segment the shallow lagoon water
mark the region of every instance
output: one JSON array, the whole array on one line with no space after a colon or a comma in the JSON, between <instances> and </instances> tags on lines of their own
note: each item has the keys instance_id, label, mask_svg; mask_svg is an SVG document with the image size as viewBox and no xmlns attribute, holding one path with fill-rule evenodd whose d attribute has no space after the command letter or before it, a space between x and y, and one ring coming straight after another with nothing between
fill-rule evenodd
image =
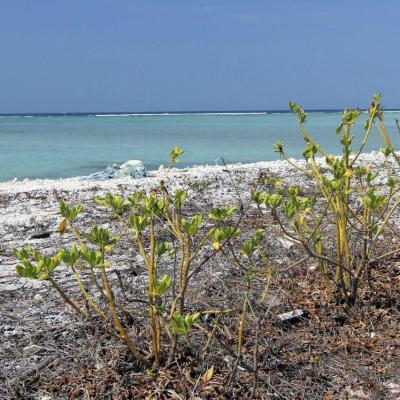
<instances>
[{"instance_id":1,"label":"shallow lagoon water","mask_svg":"<svg viewBox=\"0 0 400 400\"><path fill-rule=\"evenodd\" d=\"M289 156L300 158L304 149L304 143L298 129L295 116L291 113L279 112L257 112L249 113L135 114L28 115L0 116L0 181L5 181L15 178L61 178L87 175L104 169L112 163L121 163L130 159L141 159L149 170L156 169L167 162L170 149L177 145L186 150L182 158L182 166L205 164L214 164L221 156L228 163L264 161L277 159L277 155L273 149L273 144L280 140L284 142ZM308 117L307 128L317 141L334 155L340 151L335 135L335 128L340 123L341 112L309 112ZM394 145L400 144L400 139L395 122L396 118L400 118L400 111L386 112L386 124L393 137ZM377 132L373 132L371 139L365 151L377 150L383 144ZM362 124L367 114L363 115L354 131L356 143L360 141L363 133Z\"/></svg>"}]
</instances>

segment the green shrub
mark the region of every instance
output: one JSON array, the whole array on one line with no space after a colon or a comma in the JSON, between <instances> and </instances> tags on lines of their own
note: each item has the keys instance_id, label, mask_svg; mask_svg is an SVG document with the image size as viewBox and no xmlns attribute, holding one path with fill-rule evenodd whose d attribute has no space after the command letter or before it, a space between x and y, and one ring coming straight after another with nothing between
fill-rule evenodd
<instances>
[{"instance_id":1,"label":"green shrub","mask_svg":"<svg viewBox=\"0 0 400 400\"><path fill-rule=\"evenodd\" d=\"M324 280L329 297L352 304L356 301L360 283L370 263L385 256L376 249L378 241L388 227L394 212L400 204L398 194L400 187L392 172L392 161L400 164L385 127L380 98L377 94L368 110L368 117L365 122L362 140L356 152L351 151L354 137L350 134L362 112L358 109L345 110L336 132L342 148L342 156L332 157L319 145L305 129L305 124L307 116L303 109L293 102L288 103L291 111L296 114L305 143L305 150L303 154L305 166L295 163L286 156L283 142L275 144L275 150L307 178L311 179L315 195L311 196L302 195L302 187L283 187L275 185L267 192L253 192L252 197L265 221L277 235L294 244L302 246L309 257L318 260L320 270ZM377 129L386 144L381 150L386 158L387 183L384 191L376 185L375 180L378 174L374 172L367 166L358 165L357 161L369 138L373 127ZM325 166L315 158L319 155L325 158ZM334 226L334 233L329 229Z\"/></svg>"},{"instance_id":2,"label":"green shrub","mask_svg":"<svg viewBox=\"0 0 400 400\"><path fill-rule=\"evenodd\" d=\"M58 249L53 256L44 256L29 246L13 252L20 262L15 270L21 277L40 280L48 280L60 294L67 304L83 317L88 318L90 314L81 302L70 297L57 283L53 272L62 264L68 266L85 300L86 305L100 318L112 326L112 333L124 341L133 355L147 367L152 363L140 352L134 339L130 334L131 329L123 315L127 312L118 301L115 289L109 278L109 271L112 266L110 256L113 250L118 244L122 235L128 235L132 240L132 251L138 251L143 261L143 266L147 273L147 299L148 311L141 316L148 319L151 332L151 360L157 368L161 364L163 349L169 349L169 361L173 360L178 344L180 336L187 335L201 315L201 309L192 314L186 311L187 290L191 279L190 274L195 263L201 264L200 257L205 246L210 246L210 251L214 254L220 251L226 243L239 234L239 230L230 224L231 217L236 213L237 207L224 206L211 209L208 215L201 213L183 217L183 208L189 201L187 191L177 190L171 196L165 186L165 182L161 182L160 189L149 194L134 192L127 199L117 194L108 194L95 200L99 206L108 208L111 213L110 218L118 219L122 233L114 236L110 230L95 224L89 232L79 232L75 222L84 207L80 205L71 206L63 201L59 202L62 218L58 229L61 235L70 230L78 243L67 249ZM159 275L158 267L163 258L174 257L177 267L177 276ZM171 152L169 167L178 161L178 157L184 153L180 148L174 148ZM165 298L174 282L177 288L176 295ZM81 276L86 273L90 275L92 285L85 284ZM169 232L167 241L163 232ZM98 292L98 296L94 296L93 289Z\"/></svg>"}]
</instances>

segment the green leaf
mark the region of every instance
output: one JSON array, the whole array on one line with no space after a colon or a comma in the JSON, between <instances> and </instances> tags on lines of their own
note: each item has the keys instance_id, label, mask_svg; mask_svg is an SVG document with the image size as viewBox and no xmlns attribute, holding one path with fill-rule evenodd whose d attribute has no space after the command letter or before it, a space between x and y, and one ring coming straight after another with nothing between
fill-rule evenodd
<instances>
[{"instance_id":1,"label":"green leaf","mask_svg":"<svg viewBox=\"0 0 400 400\"><path fill-rule=\"evenodd\" d=\"M170 159L169 163L171 164L178 163L181 161L177 158L180 157L183 153L184 155L184 150L183 150L179 147L175 147L171 150L170 155Z\"/></svg>"},{"instance_id":2,"label":"green leaf","mask_svg":"<svg viewBox=\"0 0 400 400\"><path fill-rule=\"evenodd\" d=\"M176 209L180 209L185 201L188 195L189 194L185 191L181 190L176 190L174 194L174 206Z\"/></svg>"},{"instance_id":3,"label":"green leaf","mask_svg":"<svg viewBox=\"0 0 400 400\"><path fill-rule=\"evenodd\" d=\"M270 196L266 193L257 191L252 194L252 201L254 202L259 206L265 202L267 197Z\"/></svg>"},{"instance_id":4,"label":"green leaf","mask_svg":"<svg viewBox=\"0 0 400 400\"><path fill-rule=\"evenodd\" d=\"M221 242L230 238L235 238L240 234L240 230L241 229L237 228L236 229L231 226L224 226L216 229L213 233L210 240L214 241Z\"/></svg>"},{"instance_id":5,"label":"green leaf","mask_svg":"<svg viewBox=\"0 0 400 400\"><path fill-rule=\"evenodd\" d=\"M274 193L270 195L268 199L268 203L267 206L272 209L274 210L280 206L282 202L282 195L277 193Z\"/></svg>"},{"instance_id":6,"label":"green leaf","mask_svg":"<svg viewBox=\"0 0 400 400\"><path fill-rule=\"evenodd\" d=\"M65 264L72 266L75 266L78 262L80 258L81 253L79 249L75 246L77 245L72 245L69 250L67 249L63 249L61 254L62 260Z\"/></svg>"},{"instance_id":7,"label":"green leaf","mask_svg":"<svg viewBox=\"0 0 400 400\"><path fill-rule=\"evenodd\" d=\"M308 160L313 157L318 152L318 148L315 145L311 146L308 142L306 145L306 149L303 153L303 157L307 160Z\"/></svg>"},{"instance_id":8,"label":"green leaf","mask_svg":"<svg viewBox=\"0 0 400 400\"><path fill-rule=\"evenodd\" d=\"M144 193L142 192L135 192L131 194L131 195L128 199L129 202L133 207L137 207L144 199L146 197Z\"/></svg>"},{"instance_id":9,"label":"green leaf","mask_svg":"<svg viewBox=\"0 0 400 400\"><path fill-rule=\"evenodd\" d=\"M80 250L82 257L89 265L92 268L100 265L102 261L102 253L92 249L83 248Z\"/></svg>"},{"instance_id":10,"label":"green leaf","mask_svg":"<svg viewBox=\"0 0 400 400\"><path fill-rule=\"evenodd\" d=\"M203 219L203 214L198 214L193 217L191 221L187 219L183 218L181 222L183 230L189 235L191 236L195 235L198 231L202 223Z\"/></svg>"},{"instance_id":11,"label":"green leaf","mask_svg":"<svg viewBox=\"0 0 400 400\"><path fill-rule=\"evenodd\" d=\"M247 240L242 246L240 250L240 252L250 258L259 247L265 235L265 231L262 229L257 229L257 230L253 237Z\"/></svg>"},{"instance_id":12,"label":"green leaf","mask_svg":"<svg viewBox=\"0 0 400 400\"><path fill-rule=\"evenodd\" d=\"M147 216L138 216L134 214L130 214L132 215L129 218L129 223L132 228L139 234L146 229L151 219Z\"/></svg>"},{"instance_id":13,"label":"green leaf","mask_svg":"<svg viewBox=\"0 0 400 400\"><path fill-rule=\"evenodd\" d=\"M99 227L95 225L89 233L84 234L85 237L89 242L98 246L101 248L110 247L114 246L121 238L118 236L113 237L110 230L103 227Z\"/></svg>"},{"instance_id":14,"label":"green leaf","mask_svg":"<svg viewBox=\"0 0 400 400\"><path fill-rule=\"evenodd\" d=\"M38 280L42 280L47 279L50 273L60 264L61 260L61 252L56 253L54 256L49 257L45 256L29 247L28 248L19 250L15 249L14 254L17 255L21 262L21 263L16 266L16 273L20 276L26 278Z\"/></svg>"},{"instance_id":15,"label":"green leaf","mask_svg":"<svg viewBox=\"0 0 400 400\"><path fill-rule=\"evenodd\" d=\"M96 203L101 206L110 208L112 209L114 214L119 215L123 209L125 205L125 201L122 197L117 194L113 195L109 194L105 194L102 198L96 198Z\"/></svg>"},{"instance_id":16,"label":"green leaf","mask_svg":"<svg viewBox=\"0 0 400 400\"><path fill-rule=\"evenodd\" d=\"M154 279L153 284L153 295L160 296L164 295L172 285L172 280L168 275L164 275L158 282L156 281L158 280Z\"/></svg>"},{"instance_id":17,"label":"green leaf","mask_svg":"<svg viewBox=\"0 0 400 400\"><path fill-rule=\"evenodd\" d=\"M358 118L361 114L361 110L357 108L356 109L350 110L345 109L343 112L342 117L343 125L347 125L349 126L354 125L357 121Z\"/></svg>"},{"instance_id":18,"label":"green leaf","mask_svg":"<svg viewBox=\"0 0 400 400\"><path fill-rule=\"evenodd\" d=\"M390 176L387 181L387 185L391 188L394 188L397 182L398 182L396 178L392 176Z\"/></svg>"},{"instance_id":19,"label":"green leaf","mask_svg":"<svg viewBox=\"0 0 400 400\"><path fill-rule=\"evenodd\" d=\"M18 275L22 277L26 277L25 273L25 269L24 266L23 266L19 264L19 265L16 266L16 271Z\"/></svg>"},{"instance_id":20,"label":"green leaf","mask_svg":"<svg viewBox=\"0 0 400 400\"><path fill-rule=\"evenodd\" d=\"M200 317L202 313L196 313L191 315L189 314L185 315L187 316L182 316L179 312L175 312L172 319L172 332L178 335L187 335L194 324Z\"/></svg>"},{"instance_id":21,"label":"green leaf","mask_svg":"<svg viewBox=\"0 0 400 400\"><path fill-rule=\"evenodd\" d=\"M223 206L221 207L213 208L210 213L208 217L211 220L218 221L220 222L233 215L233 214L238 208L237 206L231 207Z\"/></svg>"},{"instance_id":22,"label":"green leaf","mask_svg":"<svg viewBox=\"0 0 400 400\"><path fill-rule=\"evenodd\" d=\"M244 277L245 281L250 282L255 278L255 271L254 273L253 269L249 268L246 272Z\"/></svg>"},{"instance_id":23,"label":"green leaf","mask_svg":"<svg viewBox=\"0 0 400 400\"><path fill-rule=\"evenodd\" d=\"M295 114L296 114L300 124L303 125L306 120L307 115L304 110L300 106L295 103L290 101L289 104L289 109Z\"/></svg>"},{"instance_id":24,"label":"green leaf","mask_svg":"<svg viewBox=\"0 0 400 400\"><path fill-rule=\"evenodd\" d=\"M32 254L33 252L31 245L27 245L26 247L23 247L19 250L16 248L13 249L13 253L16 258L20 260L28 259Z\"/></svg>"},{"instance_id":25,"label":"green leaf","mask_svg":"<svg viewBox=\"0 0 400 400\"><path fill-rule=\"evenodd\" d=\"M285 144L281 141L279 141L273 145L274 151L279 154L282 155L284 154L284 148Z\"/></svg>"},{"instance_id":26,"label":"green leaf","mask_svg":"<svg viewBox=\"0 0 400 400\"><path fill-rule=\"evenodd\" d=\"M381 152L386 156L384 157L388 157L394 152L394 148L391 146L385 146L387 147L382 147L380 148L380 152Z\"/></svg>"},{"instance_id":27,"label":"green leaf","mask_svg":"<svg viewBox=\"0 0 400 400\"><path fill-rule=\"evenodd\" d=\"M71 223L75 220L82 210L82 207L79 205L72 207L71 207L63 201L61 200L59 204L61 215Z\"/></svg>"},{"instance_id":28,"label":"green leaf","mask_svg":"<svg viewBox=\"0 0 400 400\"><path fill-rule=\"evenodd\" d=\"M165 253L169 250L170 244L169 242L160 242L162 243L157 242L155 245L155 253L156 253L158 258L159 258Z\"/></svg>"}]
</instances>

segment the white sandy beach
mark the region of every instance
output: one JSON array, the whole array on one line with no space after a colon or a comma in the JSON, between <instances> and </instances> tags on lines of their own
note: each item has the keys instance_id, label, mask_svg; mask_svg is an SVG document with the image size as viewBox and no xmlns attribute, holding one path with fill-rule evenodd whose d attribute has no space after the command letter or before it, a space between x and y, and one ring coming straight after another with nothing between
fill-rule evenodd
<instances>
[{"instance_id":1,"label":"white sandy beach","mask_svg":"<svg viewBox=\"0 0 400 400\"><path fill-rule=\"evenodd\" d=\"M256 184L260 171L284 179L285 184L307 186L308 182L304 178L296 169L285 161L276 161L229 165L226 169L222 166L200 166L184 169L160 170L151 172L147 178L135 179L129 178L100 181L91 181L78 178L51 180L36 180L12 181L0 183L0 244L1 248L0 259L2 266L0 273L0 290L14 289L17 281L15 274L15 261L12 255L12 249L32 241L40 248L50 250L58 242L57 225L60 218L57 197L61 197L72 204L81 203L86 211L82 217L82 224L103 216L101 207L96 206L94 199L106 193L117 193L128 194L136 190L149 191L158 187L160 181L164 180L169 190L173 191L177 188L185 188L199 207L205 202L214 205L239 203L238 195L244 201L248 201L250 186ZM384 157L379 152L363 154L358 161L362 164L369 164L373 170L383 170ZM32 235L42 232L49 232L52 239L31 239ZM383 183L382 179L378 176L377 183ZM101 224L105 221L97 220Z\"/></svg>"}]
</instances>

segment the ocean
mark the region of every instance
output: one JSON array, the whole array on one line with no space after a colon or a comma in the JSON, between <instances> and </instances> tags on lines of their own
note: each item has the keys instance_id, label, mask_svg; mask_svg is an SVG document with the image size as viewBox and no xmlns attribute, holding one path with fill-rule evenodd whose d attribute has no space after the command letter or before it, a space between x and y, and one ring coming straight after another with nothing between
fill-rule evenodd
<instances>
[{"instance_id":1,"label":"ocean","mask_svg":"<svg viewBox=\"0 0 400 400\"><path fill-rule=\"evenodd\" d=\"M121 163L131 159L142 160L148 170L156 169L162 164L166 165L171 147L179 146L185 150L180 167L220 163L221 156L227 163L244 163L277 159L278 155L273 151L273 144L280 140L286 144L287 155L300 159L305 145L298 128L295 116L287 111L256 111L252 112L151 113L112 113L0 115L0 182L13 179L60 178L84 176L103 170L112 163ZM340 111L308 111L307 128L317 141L331 154L337 154L340 150L334 129L339 124L341 116ZM396 146L400 144L400 138L395 121L400 118L400 111L386 111L385 122ZM377 150L383 144L377 132L373 132L365 151ZM363 133L362 124L367 115L363 114L359 124L352 130L355 137L355 143L359 143Z\"/></svg>"}]
</instances>

